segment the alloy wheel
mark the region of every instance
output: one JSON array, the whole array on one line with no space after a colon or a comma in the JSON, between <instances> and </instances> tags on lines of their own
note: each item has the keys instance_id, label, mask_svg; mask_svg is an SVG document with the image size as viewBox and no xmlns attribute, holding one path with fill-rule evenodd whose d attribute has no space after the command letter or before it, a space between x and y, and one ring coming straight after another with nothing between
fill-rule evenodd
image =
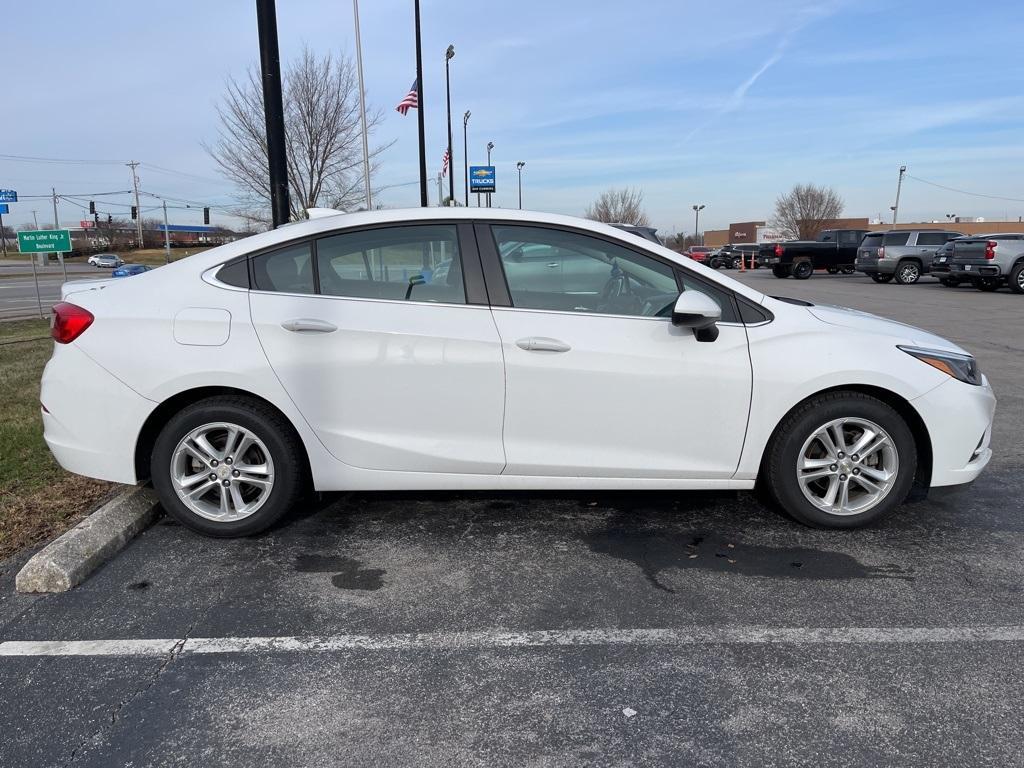
<instances>
[{"instance_id":1,"label":"alloy wheel","mask_svg":"<svg viewBox=\"0 0 1024 768\"><path fill-rule=\"evenodd\" d=\"M916 282L920 276L920 271L917 265L913 263L907 263L899 267L899 282L906 284L910 284Z\"/></svg>"},{"instance_id":2,"label":"alloy wheel","mask_svg":"<svg viewBox=\"0 0 1024 768\"><path fill-rule=\"evenodd\" d=\"M262 439L250 430L230 422L213 422L195 428L181 439L172 453L170 467L172 485L182 503L200 517L217 522L235 522L250 516L260 509L270 497L274 484L274 467L270 452Z\"/></svg>"},{"instance_id":3,"label":"alloy wheel","mask_svg":"<svg viewBox=\"0 0 1024 768\"><path fill-rule=\"evenodd\" d=\"M869 420L860 418L835 419L822 425L808 437L798 455L796 471L799 485L804 496L814 506L830 515L845 516L861 514L875 507L889 494L896 482L899 469L899 458L895 443L888 433L877 424Z\"/></svg>"}]
</instances>

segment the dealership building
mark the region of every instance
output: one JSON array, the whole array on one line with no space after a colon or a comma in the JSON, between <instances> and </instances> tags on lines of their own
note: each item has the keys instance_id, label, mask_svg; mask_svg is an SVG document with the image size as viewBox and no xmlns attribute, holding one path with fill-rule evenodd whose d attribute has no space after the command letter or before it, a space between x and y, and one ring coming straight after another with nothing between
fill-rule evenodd
<instances>
[{"instance_id":1,"label":"dealership building","mask_svg":"<svg viewBox=\"0 0 1024 768\"><path fill-rule=\"evenodd\" d=\"M828 228L851 229L861 229L877 231L884 231L892 229L939 229L955 231L968 235L974 235L1007 232L1024 232L1024 223L1018 220L1012 221L992 221L956 219L952 221L909 222L893 225L889 223L872 223L866 218L841 218L832 223ZM765 221L749 221L730 224L728 229L710 230L704 231L704 243L709 246L718 247L728 244L756 244L781 241L787 239L776 227L772 227Z\"/></svg>"}]
</instances>

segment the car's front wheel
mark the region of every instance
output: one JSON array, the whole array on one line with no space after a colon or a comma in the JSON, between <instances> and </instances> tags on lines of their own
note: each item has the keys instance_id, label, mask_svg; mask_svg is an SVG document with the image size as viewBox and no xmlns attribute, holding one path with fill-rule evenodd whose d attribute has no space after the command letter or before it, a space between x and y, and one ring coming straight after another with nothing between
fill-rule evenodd
<instances>
[{"instance_id":1,"label":"car's front wheel","mask_svg":"<svg viewBox=\"0 0 1024 768\"><path fill-rule=\"evenodd\" d=\"M187 527L209 536L232 537L256 534L273 525L298 502L306 487L306 473L301 444L291 425L276 411L259 401L244 397L220 396L206 399L188 406L170 419L157 437L151 459L151 478L165 511Z\"/></svg>"},{"instance_id":2,"label":"car's front wheel","mask_svg":"<svg viewBox=\"0 0 1024 768\"><path fill-rule=\"evenodd\" d=\"M916 444L909 428L898 412L878 399L859 392L834 392L815 396L794 409L779 426L768 447L763 471L768 487L782 508L795 519L810 526L826 528L853 528L876 522L893 512L906 498L911 488L917 466Z\"/></svg>"}]
</instances>

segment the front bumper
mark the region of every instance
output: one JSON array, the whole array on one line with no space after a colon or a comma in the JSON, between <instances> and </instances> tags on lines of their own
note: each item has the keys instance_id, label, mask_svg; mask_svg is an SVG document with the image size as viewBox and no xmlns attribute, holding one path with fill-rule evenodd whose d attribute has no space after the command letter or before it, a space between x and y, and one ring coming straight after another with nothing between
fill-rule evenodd
<instances>
[{"instance_id":1,"label":"front bumper","mask_svg":"<svg viewBox=\"0 0 1024 768\"><path fill-rule=\"evenodd\" d=\"M44 370L40 394L45 441L59 464L70 472L98 479L129 484L136 483L134 455L137 438L146 419L157 405L128 387L100 366L73 344L65 345L55 344L54 354Z\"/></svg>"},{"instance_id":2,"label":"front bumper","mask_svg":"<svg viewBox=\"0 0 1024 768\"><path fill-rule=\"evenodd\" d=\"M996 399L987 378L983 376L983 385L977 386L963 383L952 378L911 402L924 421L931 441L932 463L931 487L953 486L971 482L981 473L992 457L990 443Z\"/></svg>"}]
</instances>

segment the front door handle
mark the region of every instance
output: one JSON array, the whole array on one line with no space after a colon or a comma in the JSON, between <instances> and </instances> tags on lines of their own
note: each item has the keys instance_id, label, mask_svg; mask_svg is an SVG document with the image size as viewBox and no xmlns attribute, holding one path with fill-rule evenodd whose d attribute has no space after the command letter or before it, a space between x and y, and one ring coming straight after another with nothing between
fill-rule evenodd
<instances>
[{"instance_id":1,"label":"front door handle","mask_svg":"<svg viewBox=\"0 0 1024 768\"><path fill-rule=\"evenodd\" d=\"M329 333L338 330L336 326L328 322L320 320L308 318L296 318L282 322L281 325L284 329L292 332L305 333Z\"/></svg>"},{"instance_id":2,"label":"front door handle","mask_svg":"<svg viewBox=\"0 0 1024 768\"><path fill-rule=\"evenodd\" d=\"M546 337L526 337L516 341L516 345L524 350L529 351L566 352L571 350L571 346L559 340Z\"/></svg>"}]
</instances>

